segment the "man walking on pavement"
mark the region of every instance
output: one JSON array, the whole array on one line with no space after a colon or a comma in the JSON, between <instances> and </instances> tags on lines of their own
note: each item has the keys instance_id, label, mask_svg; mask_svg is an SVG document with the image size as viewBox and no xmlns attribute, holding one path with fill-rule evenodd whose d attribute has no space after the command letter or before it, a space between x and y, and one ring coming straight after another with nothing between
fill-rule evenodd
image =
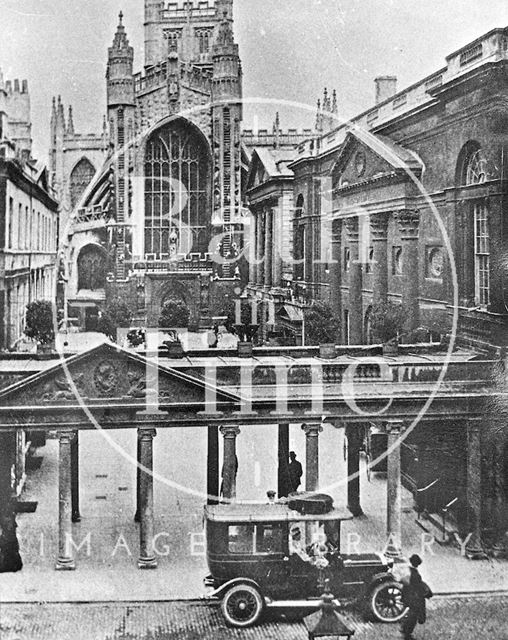
<instances>
[{"instance_id":1,"label":"man walking on pavement","mask_svg":"<svg viewBox=\"0 0 508 640\"><path fill-rule=\"evenodd\" d=\"M417 623L422 624L426 621L426 599L431 598L433 594L431 590L423 580L417 568L422 564L422 560L419 555L414 554L409 558L410 566L410 573L409 577L402 580L403 584L402 595L403 604L408 608L408 612L402 621L401 626L401 632L405 640L414 640L413 632Z\"/></svg>"},{"instance_id":2,"label":"man walking on pavement","mask_svg":"<svg viewBox=\"0 0 508 640\"><path fill-rule=\"evenodd\" d=\"M290 451L289 455L290 461L288 465L289 478L291 490L292 492L296 492L301 483L301 479L303 472L302 466L300 462L296 459L296 455L294 451Z\"/></svg>"}]
</instances>

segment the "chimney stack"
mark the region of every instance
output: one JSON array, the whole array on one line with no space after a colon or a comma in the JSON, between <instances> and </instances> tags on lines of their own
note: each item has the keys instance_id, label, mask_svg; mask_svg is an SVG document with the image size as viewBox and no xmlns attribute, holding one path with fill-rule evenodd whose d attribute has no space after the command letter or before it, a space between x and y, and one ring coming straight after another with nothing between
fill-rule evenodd
<instances>
[{"instance_id":1,"label":"chimney stack","mask_svg":"<svg viewBox=\"0 0 508 640\"><path fill-rule=\"evenodd\" d=\"M395 95L397 91L397 77L393 76L381 76L376 78L375 79L375 85L376 89L375 104L377 105L381 103Z\"/></svg>"}]
</instances>

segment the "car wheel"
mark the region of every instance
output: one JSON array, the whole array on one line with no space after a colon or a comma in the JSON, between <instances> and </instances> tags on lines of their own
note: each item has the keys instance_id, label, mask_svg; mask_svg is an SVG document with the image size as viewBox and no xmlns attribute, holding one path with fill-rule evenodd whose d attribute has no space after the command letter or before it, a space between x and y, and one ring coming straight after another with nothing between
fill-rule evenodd
<instances>
[{"instance_id":1,"label":"car wheel","mask_svg":"<svg viewBox=\"0 0 508 640\"><path fill-rule=\"evenodd\" d=\"M400 621L407 612L407 608L402 601L402 591L401 584L393 580L389 580L375 585L370 592L368 598L368 612L373 619L385 623L392 623Z\"/></svg>"},{"instance_id":2,"label":"car wheel","mask_svg":"<svg viewBox=\"0 0 508 640\"><path fill-rule=\"evenodd\" d=\"M260 618L264 609L264 601L258 589L248 584L237 584L229 589L226 593L221 604L221 611L227 623L232 626L237 627L247 627L255 624Z\"/></svg>"}]
</instances>

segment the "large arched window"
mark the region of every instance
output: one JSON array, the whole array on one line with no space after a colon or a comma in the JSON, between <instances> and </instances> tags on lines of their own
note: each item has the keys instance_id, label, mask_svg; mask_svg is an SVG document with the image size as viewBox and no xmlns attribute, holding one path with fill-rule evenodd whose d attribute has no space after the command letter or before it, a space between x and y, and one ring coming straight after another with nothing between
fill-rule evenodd
<instances>
[{"instance_id":1,"label":"large arched window","mask_svg":"<svg viewBox=\"0 0 508 640\"><path fill-rule=\"evenodd\" d=\"M487 177L486 165L487 164L485 155L479 143L475 141L469 141L462 149L459 156L457 171L457 182L459 186L466 186L485 183Z\"/></svg>"},{"instance_id":2,"label":"large arched window","mask_svg":"<svg viewBox=\"0 0 508 640\"><path fill-rule=\"evenodd\" d=\"M179 255L186 255L192 252L205 253L208 249L208 231L210 220L210 157L207 144L202 135L195 126L185 121L179 121L169 123L153 133L147 142L145 154L145 252L153 260L175 259Z\"/></svg>"},{"instance_id":3,"label":"large arched window","mask_svg":"<svg viewBox=\"0 0 508 640\"><path fill-rule=\"evenodd\" d=\"M70 175L70 194L71 206L75 207L84 191L90 183L95 173L95 169L91 162L86 158L82 158L75 166Z\"/></svg>"},{"instance_id":4,"label":"large arched window","mask_svg":"<svg viewBox=\"0 0 508 640\"><path fill-rule=\"evenodd\" d=\"M87 245L80 251L77 262L78 272L78 290L84 290L95 291L104 288L106 283L106 253L102 248L96 245Z\"/></svg>"},{"instance_id":5,"label":"large arched window","mask_svg":"<svg viewBox=\"0 0 508 640\"><path fill-rule=\"evenodd\" d=\"M304 197L301 193L297 199L294 220L294 272L295 280L304 280L305 249L305 225L302 219L304 215Z\"/></svg>"}]
</instances>

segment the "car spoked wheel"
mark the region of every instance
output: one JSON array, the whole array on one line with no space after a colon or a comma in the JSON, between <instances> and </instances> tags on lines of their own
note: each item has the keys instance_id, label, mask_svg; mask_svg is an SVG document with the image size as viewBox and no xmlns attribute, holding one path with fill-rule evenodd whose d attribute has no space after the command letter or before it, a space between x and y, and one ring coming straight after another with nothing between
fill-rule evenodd
<instances>
[{"instance_id":1,"label":"car spoked wheel","mask_svg":"<svg viewBox=\"0 0 508 640\"><path fill-rule=\"evenodd\" d=\"M398 622L403 618L407 611L407 607L402 603L402 592L400 583L393 581L387 581L376 585L371 591L369 601L369 605L370 612L373 618L381 622L390 623Z\"/></svg>"},{"instance_id":2,"label":"car spoked wheel","mask_svg":"<svg viewBox=\"0 0 508 640\"><path fill-rule=\"evenodd\" d=\"M256 588L247 584L238 584L229 589L223 599L221 605L221 610L226 621L229 625L237 627L247 627L256 623L260 618L264 608L264 604L262 596Z\"/></svg>"}]
</instances>

